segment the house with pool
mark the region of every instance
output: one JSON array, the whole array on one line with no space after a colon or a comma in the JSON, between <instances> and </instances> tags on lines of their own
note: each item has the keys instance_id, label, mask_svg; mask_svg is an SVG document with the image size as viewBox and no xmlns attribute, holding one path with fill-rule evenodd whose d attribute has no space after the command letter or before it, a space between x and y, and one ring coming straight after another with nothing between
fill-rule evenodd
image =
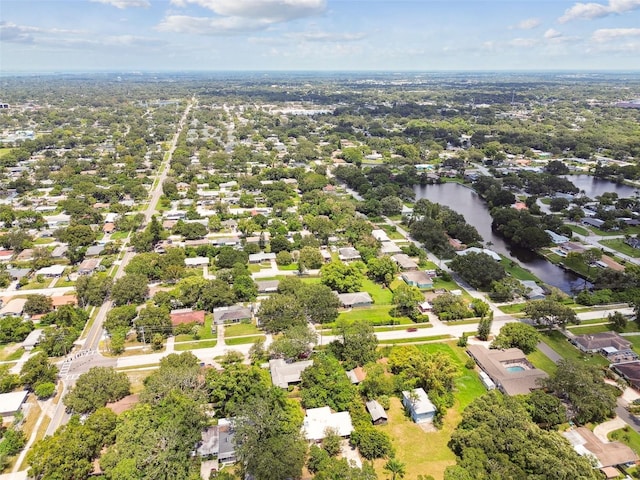
<instances>
[{"instance_id":1,"label":"house with pool","mask_svg":"<svg viewBox=\"0 0 640 480\"><path fill-rule=\"evenodd\" d=\"M540 388L539 380L545 379L549 376L543 371L534 367L527 359L525 354L519 349L515 348L490 350L480 345L469 345L466 352L474 359L483 372L485 372L499 390L508 395L527 394L532 390Z\"/></svg>"}]
</instances>

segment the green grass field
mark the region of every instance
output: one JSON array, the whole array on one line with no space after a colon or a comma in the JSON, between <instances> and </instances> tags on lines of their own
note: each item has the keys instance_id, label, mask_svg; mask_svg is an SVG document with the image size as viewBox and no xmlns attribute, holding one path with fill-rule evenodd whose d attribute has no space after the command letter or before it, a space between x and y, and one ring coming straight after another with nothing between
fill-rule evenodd
<instances>
[{"instance_id":1,"label":"green grass field","mask_svg":"<svg viewBox=\"0 0 640 480\"><path fill-rule=\"evenodd\" d=\"M218 341L214 339L212 340L207 340L195 341L191 342L177 343L174 347L175 351L183 351L215 347Z\"/></svg>"},{"instance_id":2,"label":"green grass field","mask_svg":"<svg viewBox=\"0 0 640 480\"><path fill-rule=\"evenodd\" d=\"M0 150L0 158L3 157L9 153L14 149L12 148L1 147Z\"/></svg>"},{"instance_id":3,"label":"green grass field","mask_svg":"<svg viewBox=\"0 0 640 480\"><path fill-rule=\"evenodd\" d=\"M628 446L638 454L640 454L640 434L629 427L626 427L621 429L610 432L608 436L609 440L619 441L623 443Z\"/></svg>"},{"instance_id":4,"label":"green grass field","mask_svg":"<svg viewBox=\"0 0 640 480\"><path fill-rule=\"evenodd\" d=\"M429 342L433 341L449 339L451 338L451 335L445 334L441 334L443 335L423 336L424 337L406 338L380 341L380 345L394 345L398 344L419 343Z\"/></svg>"},{"instance_id":5,"label":"green grass field","mask_svg":"<svg viewBox=\"0 0 640 480\"><path fill-rule=\"evenodd\" d=\"M215 339L217 335L217 331L212 331L213 314L205 314L205 322L203 326L199 330L199 334L200 340L206 340ZM194 341L192 334L182 334L176 336L176 342L189 341Z\"/></svg>"},{"instance_id":6,"label":"green grass field","mask_svg":"<svg viewBox=\"0 0 640 480\"><path fill-rule=\"evenodd\" d=\"M438 479L442 478L446 467L455 463L455 456L448 446L451 435L461 419L462 410L476 398L487 392L479 380L476 370L463 368L468 357L462 348L456 346L454 342L419 345L417 348L430 353L439 352L447 354L460 369L460 376L455 380L456 390L454 394L455 400L454 406L449 409L443 420L443 427L433 432L425 432L405 415L399 399L394 397L388 412L389 420L388 424L377 428L385 431L391 436L398 459L406 464L406 474L405 478L414 479L421 475L429 474ZM384 460L379 460L375 462L376 471L380 474L379 478L389 478L383 470Z\"/></svg>"},{"instance_id":7,"label":"green grass field","mask_svg":"<svg viewBox=\"0 0 640 480\"><path fill-rule=\"evenodd\" d=\"M578 360L582 360L593 365L600 366L608 366L608 361L600 355L584 354L571 344L561 332L555 331L546 331L542 333L542 341L564 358L568 358Z\"/></svg>"},{"instance_id":8,"label":"green grass field","mask_svg":"<svg viewBox=\"0 0 640 480\"><path fill-rule=\"evenodd\" d=\"M246 323L240 323L226 326L224 332L225 338L235 337L249 335L255 335L260 333L260 331L255 325Z\"/></svg>"},{"instance_id":9,"label":"green grass field","mask_svg":"<svg viewBox=\"0 0 640 480\"><path fill-rule=\"evenodd\" d=\"M608 239L598 242L621 253L635 258L640 257L640 250L632 247L626 244L623 239Z\"/></svg>"},{"instance_id":10,"label":"green grass field","mask_svg":"<svg viewBox=\"0 0 640 480\"><path fill-rule=\"evenodd\" d=\"M237 345L246 344L250 344L254 343L259 339L264 339L266 335L256 335L252 336L242 337L238 337L227 339L225 339L225 344L230 346Z\"/></svg>"},{"instance_id":11,"label":"green grass field","mask_svg":"<svg viewBox=\"0 0 640 480\"><path fill-rule=\"evenodd\" d=\"M509 259L505 257L501 256L502 258L500 262L508 273L515 278L519 280L527 280L540 281L537 277L516 262Z\"/></svg>"},{"instance_id":12,"label":"green grass field","mask_svg":"<svg viewBox=\"0 0 640 480\"><path fill-rule=\"evenodd\" d=\"M515 304L511 304L498 307L503 312L509 314L511 314L522 313L526 305L526 303L519 303Z\"/></svg>"},{"instance_id":13,"label":"green grass field","mask_svg":"<svg viewBox=\"0 0 640 480\"><path fill-rule=\"evenodd\" d=\"M580 235L587 236L589 235L589 231L587 229L580 226L574 225L568 225L571 230L576 233Z\"/></svg>"},{"instance_id":14,"label":"green grass field","mask_svg":"<svg viewBox=\"0 0 640 480\"><path fill-rule=\"evenodd\" d=\"M544 371L549 374L552 374L556 372L557 368L556 364L548 357L543 353L537 350L526 356L527 358L535 367L540 369Z\"/></svg>"}]
</instances>

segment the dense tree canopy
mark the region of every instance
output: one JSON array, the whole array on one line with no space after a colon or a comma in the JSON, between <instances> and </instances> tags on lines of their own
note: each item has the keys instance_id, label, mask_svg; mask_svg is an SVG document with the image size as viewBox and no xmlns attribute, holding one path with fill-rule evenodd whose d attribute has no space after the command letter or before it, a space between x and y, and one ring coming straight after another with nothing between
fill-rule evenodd
<instances>
[{"instance_id":1,"label":"dense tree canopy","mask_svg":"<svg viewBox=\"0 0 640 480\"><path fill-rule=\"evenodd\" d=\"M88 372L81 375L71 390L63 399L63 401L69 411L80 414L86 414L91 413L104 406L108 403L117 401L124 397L130 393L130 383L126 374L117 372L113 368L101 367L93 367Z\"/></svg>"}]
</instances>

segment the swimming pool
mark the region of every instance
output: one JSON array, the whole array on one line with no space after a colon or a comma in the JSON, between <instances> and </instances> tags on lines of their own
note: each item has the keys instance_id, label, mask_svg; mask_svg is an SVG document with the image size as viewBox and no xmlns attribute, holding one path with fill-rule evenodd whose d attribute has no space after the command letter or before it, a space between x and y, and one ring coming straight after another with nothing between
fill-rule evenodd
<instances>
[{"instance_id":1,"label":"swimming pool","mask_svg":"<svg viewBox=\"0 0 640 480\"><path fill-rule=\"evenodd\" d=\"M508 372L515 372L524 371L525 369L524 367L519 365L516 365L514 366L505 367Z\"/></svg>"}]
</instances>

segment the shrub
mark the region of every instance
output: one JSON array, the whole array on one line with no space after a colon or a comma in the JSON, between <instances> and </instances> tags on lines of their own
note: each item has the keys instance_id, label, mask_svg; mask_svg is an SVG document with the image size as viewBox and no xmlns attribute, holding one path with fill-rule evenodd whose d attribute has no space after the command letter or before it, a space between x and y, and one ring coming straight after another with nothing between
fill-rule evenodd
<instances>
[{"instance_id":1,"label":"shrub","mask_svg":"<svg viewBox=\"0 0 640 480\"><path fill-rule=\"evenodd\" d=\"M34 392L40 400L46 399L50 397L55 393L56 389L56 385L51 382L46 382L38 385L34 388Z\"/></svg>"}]
</instances>

